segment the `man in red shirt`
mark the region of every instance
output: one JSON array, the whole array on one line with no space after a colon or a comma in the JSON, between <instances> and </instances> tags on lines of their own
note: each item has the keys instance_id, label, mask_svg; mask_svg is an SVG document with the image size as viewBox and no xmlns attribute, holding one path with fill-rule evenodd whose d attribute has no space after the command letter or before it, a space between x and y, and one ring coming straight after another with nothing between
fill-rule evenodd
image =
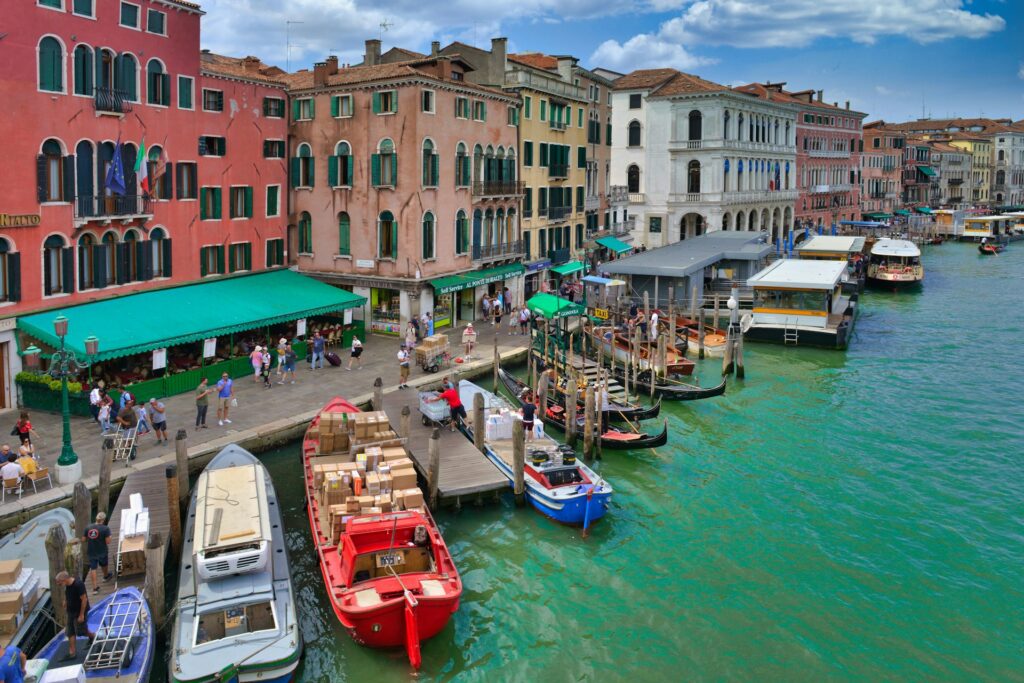
<instances>
[{"instance_id":1,"label":"man in red shirt","mask_svg":"<svg viewBox=\"0 0 1024 683\"><path fill-rule=\"evenodd\" d=\"M457 388L448 388L440 393L438 396L431 399L426 399L430 402L436 402L444 399L449 404L452 421L451 422L451 431L455 431L456 420L459 419L465 421L467 414L460 398Z\"/></svg>"}]
</instances>

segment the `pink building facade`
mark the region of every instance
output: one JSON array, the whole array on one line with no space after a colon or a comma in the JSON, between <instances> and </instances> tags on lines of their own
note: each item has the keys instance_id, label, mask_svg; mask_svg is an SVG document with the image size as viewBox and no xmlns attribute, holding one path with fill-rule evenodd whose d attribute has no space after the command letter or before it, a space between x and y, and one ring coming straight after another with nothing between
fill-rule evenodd
<instances>
[{"instance_id":1,"label":"pink building facade","mask_svg":"<svg viewBox=\"0 0 1024 683\"><path fill-rule=\"evenodd\" d=\"M0 96L4 98L7 136L7 162L0 167L0 347L0 408L12 406L12 378L20 368L13 337L15 316L235 271L264 268L265 240L286 234L282 214L268 218L264 205L267 185L287 186L283 156L275 161L263 157L263 141L270 136L286 140L287 119L265 117L263 98L286 100L285 89L258 60L251 60L247 78L239 59L214 64L214 56L200 54L200 11L197 5L169 0L115 3L83 0L39 0L9 14L0 51ZM125 192L112 191L105 180L120 140ZM135 167L138 148L145 144L148 190L142 187ZM205 198L210 212L200 211Z\"/></svg>"},{"instance_id":2,"label":"pink building facade","mask_svg":"<svg viewBox=\"0 0 1024 683\"><path fill-rule=\"evenodd\" d=\"M385 64L379 62L379 41L368 41L364 66L340 67L334 57L288 77L291 97L290 180L292 192L290 251L299 270L368 298L364 317L371 332L401 335L409 318L430 311L439 327L478 317L481 296L509 288L514 298L521 297L522 274L516 149L519 100L505 93L466 82L467 65L456 56L437 56Z\"/></svg>"}]
</instances>

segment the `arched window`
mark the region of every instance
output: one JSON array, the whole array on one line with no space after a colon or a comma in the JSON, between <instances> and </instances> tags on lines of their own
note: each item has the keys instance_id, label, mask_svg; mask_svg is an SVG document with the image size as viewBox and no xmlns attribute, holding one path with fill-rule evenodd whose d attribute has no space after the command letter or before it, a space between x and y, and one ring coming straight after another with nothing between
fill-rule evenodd
<instances>
[{"instance_id":1,"label":"arched window","mask_svg":"<svg viewBox=\"0 0 1024 683\"><path fill-rule=\"evenodd\" d=\"M138 89L137 82L138 62L132 54L128 53L124 53L115 57L114 64L114 84L119 96L126 100L134 102L138 102Z\"/></svg>"},{"instance_id":2,"label":"arched window","mask_svg":"<svg viewBox=\"0 0 1024 683\"><path fill-rule=\"evenodd\" d=\"M398 226L391 211L384 211L379 214L377 230L378 244L377 254L378 258L387 259L397 259L398 251Z\"/></svg>"},{"instance_id":3,"label":"arched window","mask_svg":"<svg viewBox=\"0 0 1024 683\"><path fill-rule=\"evenodd\" d=\"M20 297L20 255L12 252L11 242L4 238L0 238L0 301L4 302L17 301Z\"/></svg>"},{"instance_id":4,"label":"arched window","mask_svg":"<svg viewBox=\"0 0 1024 683\"><path fill-rule=\"evenodd\" d=\"M701 193L701 167L700 162L696 160L691 160L688 165L687 182L687 193Z\"/></svg>"},{"instance_id":5,"label":"arched window","mask_svg":"<svg viewBox=\"0 0 1024 683\"><path fill-rule=\"evenodd\" d=\"M743 140L744 126L744 115L741 111L738 116L737 135L737 140Z\"/></svg>"},{"instance_id":6,"label":"arched window","mask_svg":"<svg viewBox=\"0 0 1024 683\"><path fill-rule=\"evenodd\" d=\"M730 223L731 217L728 212L723 215L722 222L722 231L726 231L730 230Z\"/></svg>"},{"instance_id":7,"label":"arched window","mask_svg":"<svg viewBox=\"0 0 1024 683\"><path fill-rule=\"evenodd\" d=\"M38 47L38 86L40 90L51 92L64 92L63 74L64 62L64 53L62 44L55 37L47 36L40 40Z\"/></svg>"},{"instance_id":8,"label":"arched window","mask_svg":"<svg viewBox=\"0 0 1024 683\"><path fill-rule=\"evenodd\" d=\"M298 250L300 254L311 254L313 250L312 239L312 232L311 217L308 212L301 212L298 223Z\"/></svg>"},{"instance_id":9,"label":"arched window","mask_svg":"<svg viewBox=\"0 0 1024 683\"><path fill-rule=\"evenodd\" d=\"M64 238L58 235L52 235L44 241L43 249L44 271L43 275L44 285L44 295L48 296L59 293L70 293L74 291L73 282L73 257L65 247Z\"/></svg>"},{"instance_id":10,"label":"arched window","mask_svg":"<svg viewBox=\"0 0 1024 683\"><path fill-rule=\"evenodd\" d=\"M696 110L692 110L688 115L689 125L688 139L692 141L702 140L702 115L700 111Z\"/></svg>"},{"instance_id":11,"label":"arched window","mask_svg":"<svg viewBox=\"0 0 1024 683\"><path fill-rule=\"evenodd\" d=\"M65 168L62 146L58 140L52 138L46 140L41 147L41 163L38 169L38 178L39 202L52 202L65 201L65 171L71 171Z\"/></svg>"},{"instance_id":12,"label":"arched window","mask_svg":"<svg viewBox=\"0 0 1024 683\"><path fill-rule=\"evenodd\" d=\"M101 256L105 266L100 274L102 277L97 278L97 287L107 286L115 283L116 273L117 253L118 237L113 231L109 231L102 237L102 243L103 251Z\"/></svg>"},{"instance_id":13,"label":"arched window","mask_svg":"<svg viewBox=\"0 0 1024 683\"><path fill-rule=\"evenodd\" d=\"M333 177L329 179L332 186L349 187L353 186L353 158L350 145L345 141L340 141L335 148L335 157L332 159Z\"/></svg>"},{"instance_id":14,"label":"arched window","mask_svg":"<svg viewBox=\"0 0 1024 683\"><path fill-rule=\"evenodd\" d=\"M78 95L93 96L93 74L94 60L92 50L86 45L78 45L74 51L74 93Z\"/></svg>"},{"instance_id":15,"label":"arched window","mask_svg":"<svg viewBox=\"0 0 1024 683\"><path fill-rule=\"evenodd\" d=\"M517 172L514 149L510 147L506 153L505 162L505 170L503 174L504 179L509 182L513 182L516 180Z\"/></svg>"},{"instance_id":16,"label":"arched window","mask_svg":"<svg viewBox=\"0 0 1024 683\"><path fill-rule=\"evenodd\" d=\"M423 141L422 152L422 183L424 187L437 187L438 183L438 167L439 163L434 144L429 138Z\"/></svg>"},{"instance_id":17,"label":"arched window","mask_svg":"<svg viewBox=\"0 0 1024 683\"><path fill-rule=\"evenodd\" d=\"M630 193L640 193L640 168L634 164L628 167L627 172L627 191Z\"/></svg>"},{"instance_id":18,"label":"arched window","mask_svg":"<svg viewBox=\"0 0 1024 683\"><path fill-rule=\"evenodd\" d=\"M150 239L151 258L150 259L151 275L155 278L166 278L171 277L172 273L171 264L171 241L168 237L166 231L159 227L152 230L149 235Z\"/></svg>"},{"instance_id":19,"label":"arched window","mask_svg":"<svg viewBox=\"0 0 1024 683\"><path fill-rule=\"evenodd\" d=\"M470 165L466 145L461 142L457 144L455 165L456 173L456 187L468 187L470 184Z\"/></svg>"},{"instance_id":20,"label":"arched window","mask_svg":"<svg viewBox=\"0 0 1024 683\"><path fill-rule=\"evenodd\" d=\"M108 92L116 86L117 78L115 71L115 66L118 62L114 53L107 49L98 49L96 53L96 61L95 84L97 90Z\"/></svg>"},{"instance_id":21,"label":"arched window","mask_svg":"<svg viewBox=\"0 0 1024 683\"><path fill-rule=\"evenodd\" d=\"M133 230L128 230L124 235L121 246L121 253L120 258L122 262L119 265L119 281L124 282L133 282L141 280L140 248L140 244L137 233Z\"/></svg>"},{"instance_id":22,"label":"arched window","mask_svg":"<svg viewBox=\"0 0 1024 683\"><path fill-rule=\"evenodd\" d=\"M423 261L435 259L435 221L433 213L428 211L424 215L422 221L422 257Z\"/></svg>"},{"instance_id":23,"label":"arched window","mask_svg":"<svg viewBox=\"0 0 1024 683\"><path fill-rule=\"evenodd\" d=\"M484 181L488 182L496 180L495 165L494 150L492 146L488 145L484 152L484 163L483 167Z\"/></svg>"},{"instance_id":24,"label":"arched window","mask_svg":"<svg viewBox=\"0 0 1024 683\"><path fill-rule=\"evenodd\" d=\"M461 209L456 213L455 226L455 232L456 254L459 255L466 254L469 249L469 229L467 216L465 211Z\"/></svg>"},{"instance_id":25,"label":"arched window","mask_svg":"<svg viewBox=\"0 0 1024 683\"><path fill-rule=\"evenodd\" d=\"M484 158L482 146L478 144L474 146L473 155L473 178L474 182L482 182L484 178L483 173L483 158Z\"/></svg>"},{"instance_id":26,"label":"arched window","mask_svg":"<svg viewBox=\"0 0 1024 683\"><path fill-rule=\"evenodd\" d=\"M494 231L494 210L489 208L484 213L482 240L479 244L486 245L492 244Z\"/></svg>"},{"instance_id":27,"label":"arched window","mask_svg":"<svg viewBox=\"0 0 1024 683\"><path fill-rule=\"evenodd\" d=\"M496 213L493 235L492 236L492 244L496 246L501 244L504 238L505 228L505 214L504 209L499 208Z\"/></svg>"},{"instance_id":28,"label":"arched window","mask_svg":"<svg viewBox=\"0 0 1024 683\"><path fill-rule=\"evenodd\" d=\"M152 59L148 62L147 69L147 102L154 105L169 106L170 100L170 79L161 62L156 59Z\"/></svg>"},{"instance_id":29,"label":"arched window","mask_svg":"<svg viewBox=\"0 0 1024 683\"><path fill-rule=\"evenodd\" d=\"M79 216L95 216L94 189L93 177L94 169L94 162L93 143L86 140L79 142L75 149L76 183L76 203Z\"/></svg>"},{"instance_id":30,"label":"arched window","mask_svg":"<svg viewBox=\"0 0 1024 683\"><path fill-rule=\"evenodd\" d=\"M729 139L730 115L731 116L729 111L725 109L724 113L723 134L723 139Z\"/></svg>"},{"instance_id":31,"label":"arched window","mask_svg":"<svg viewBox=\"0 0 1024 683\"><path fill-rule=\"evenodd\" d=\"M1005 184L1005 173L1002 169L996 172L995 179L995 185L1001 185Z\"/></svg>"},{"instance_id":32,"label":"arched window","mask_svg":"<svg viewBox=\"0 0 1024 683\"><path fill-rule=\"evenodd\" d=\"M780 123L777 118L774 122L773 134L773 138L772 142L775 144L779 144L779 137Z\"/></svg>"},{"instance_id":33,"label":"arched window","mask_svg":"<svg viewBox=\"0 0 1024 683\"><path fill-rule=\"evenodd\" d=\"M639 122L634 120L628 124L628 128L627 143L629 147L636 147L641 145L641 127Z\"/></svg>"},{"instance_id":34,"label":"arched window","mask_svg":"<svg viewBox=\"0 0 1024 683\"><path fill-rule=\"evenodd\" d=\"M378 144L378 153L373 156L371 163L372 184L376 187L397 187L397 180L398 164L394 144L391 139L385 138Z\"/></svg>"},{"instance_id":35,"label":"arched window","mask_svg":"<svg viewBox=\"0 0 1024 683\"><path fill-rule=\"evenodd\" d=\"M96 288L96 241L93 235L86 233L81 235L78 242L79 291L84 290Z\"/></svg>"},{"instance_id":36,"label":"arched window","mask_svg":"<svg viewBox=\"0 0 1024 683\"><path fill-rule=\"evenodd\" d=\"M785 139L782 144L789 145L790 143L790 123L788 120L785 124Z\"/></svg>"},{"instance_id":37,"label":"arched window","mask_svg":"<svg viewBox=\"0 0 1024 683\"><path fill-rule=\"evenodd\" d=\"M297 155L292 161L292 181L294 187L302 187L309 188L314 186L315 180L315 171L314 160L310 145L303 143L297 148Z\"/></svg>"},{"instance_id":38,"label":"arched window","mask_svg":"<svg viewBox=\"0 0 1024 683\"><path fill-rule=\"evenodd\" d=\"M171 199L170 177L163 162L163 152L162 147L158 145L154 145L147 150L147 172L150 189L149 193L151 197L161 199Z\"/></svg>"},{"instance_id":39,"label":"arched window","mask_svg":"<svg viewBox=\"0 0 1024 683\"><path fill-rule=\"evenodd\" d=\"M348 212L339 212L338 217L339 245L339 255L351 255L351 222Z\"/></svg>"}]
</instances>

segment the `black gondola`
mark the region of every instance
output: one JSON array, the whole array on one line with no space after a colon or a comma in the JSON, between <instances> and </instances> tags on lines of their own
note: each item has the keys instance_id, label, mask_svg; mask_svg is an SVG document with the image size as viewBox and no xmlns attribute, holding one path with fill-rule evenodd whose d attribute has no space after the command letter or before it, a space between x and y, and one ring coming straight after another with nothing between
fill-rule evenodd
<instances>
[{"instance_id":1,"label":"black gondola","mask_svg":"<svg viewBox=\"0 0 1024 683\"><path fill-rule=\"evenodd\" d=\"M649 448L663 445L667 442L668 434L667 420L665 420L662 432L653 436L643 432L634 433L612 425L606 425L601 437L601 448L616 450ZM547 400L548 408L554 408L556 412L552 413L545 409L540 416L543 422L564 433L565 429L565 409L549 396ZM527 385L510 375L506 371L499 369L499 376L503 385L509 393L513 395L521 407L524 403L521 397L524 391L528 389ZM577 416L578 433L585 429L585 416Z\"/></svg>"},{"instance_id":2,"label":"black gondola","mask_svg":"<svg viewBox=\"0 0 1024 683\"><path fill-rule=\"evenodd\" d=\"M723 379L719 385L709 388L704 388L682 384L666 384L656 383L654 387L654 394L664 399L681 401L698 400L719 396L725 393L727 380ZM630 385L636 387L637 393L646 394L650 392L650 372L641 372L638 378L630 377ZM620 366L615 366L612 371L613 377L622 383L625 378L624 369Z\"/></svg>"},{"instance_id":3,"label":"black gondola","mask_svg":"<svg viewBox=\"0 0 1024 683\"><path fill-rule=\"evenodd\" d=\"M608 409L603 410L603 420L607 422L628 422L632 423L657 417L660 413L661 401L660 397L655 403L649 406L634 404L623 404L612 399L608 400ZM555 393L554 399L564 408L566 404L565 388L560 381ZM538 362L543 362L541 355L534 355ZM581 407L579 412L582 412L582 402L578 401L577 405Z\"/></svg>"}]
</instances>

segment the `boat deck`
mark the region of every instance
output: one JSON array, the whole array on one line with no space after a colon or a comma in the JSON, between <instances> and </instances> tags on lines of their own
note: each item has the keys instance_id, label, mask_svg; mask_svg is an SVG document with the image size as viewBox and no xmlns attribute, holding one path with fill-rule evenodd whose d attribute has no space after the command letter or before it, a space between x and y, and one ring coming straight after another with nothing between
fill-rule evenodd
<instances>
[{"instance_id":1,"label":"boat deck","mask_svg":"<svg viewBox=\"0 0 1024 683\"><path fill-rule=\"evenodd\" d=\"M169 542L170 532L170 517L168 505L165 470L161 467L151 467L132 471L125 480L113 511L108 518L111 534L109 552L110 570L114 571L117 563L118 543L122 510L128 509L131 494L138 493L142 495L143 505L149 510L149 525L150 533L159 532L165 543ZM90 601L95 602L121 588L133 586L142 591L145 580L145 570L117 576L109 582L100 581L100 594L90 593ZM91 592L91 582L87 583ZM137 555L134 560L141 560Z\"/></svg>"},{"instance_id":2,"label":"boat deck","mask_svg":"<svg viewBox=\"0 0 1024 683\"><path fill-rule=\"evenodd\" d=\"M458 503L461 497L508 489L508 479L460 433L441 428L440 433L440 474L438 484L438 496L442 502L451 501ZM406 446L420 474L426 477L429 467L428 443L433 427L423 426L418 407L418 393L414 390L390 392L383 396L384 409L393 427L397 429L401 423L401 414L403 407L408 406L410 410L410 433ZM472 413L472 405L466 405L467 413Z\"/></svg>"}]
</instances>

